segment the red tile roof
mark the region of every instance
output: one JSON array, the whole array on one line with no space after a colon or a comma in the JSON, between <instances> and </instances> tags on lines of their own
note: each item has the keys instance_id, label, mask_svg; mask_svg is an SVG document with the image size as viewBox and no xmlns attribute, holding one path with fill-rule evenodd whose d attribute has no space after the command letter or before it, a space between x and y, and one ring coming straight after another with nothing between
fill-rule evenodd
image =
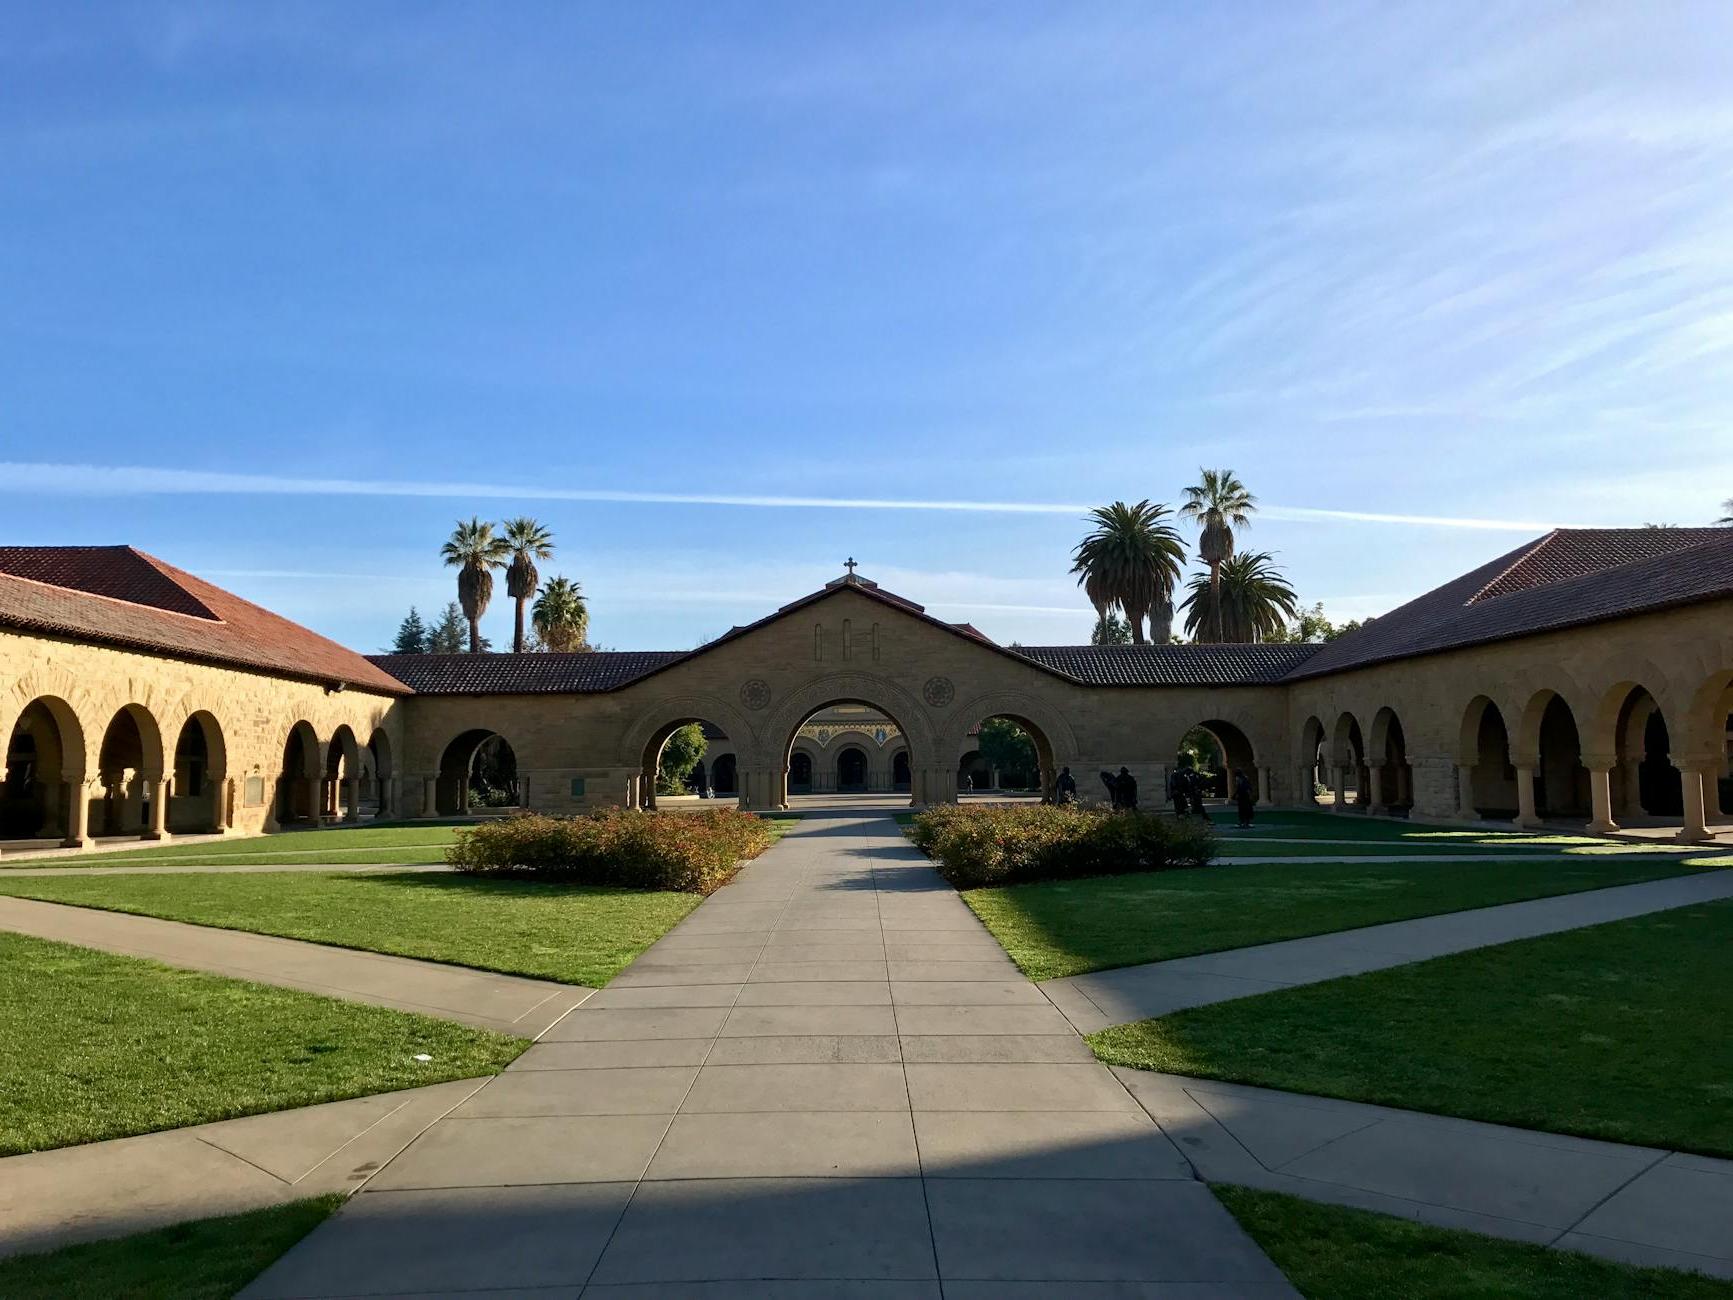
<instances>
[{"instance_id":1,"label":"red tile roof","mask_svg":"<svg viewBox=\"0 0 1733 1300\"><path fill-rule=\"evenodd\" d=\"M1229 644L1167 645L1052 646L1016 648L1016 653L1055 673L1092 686L1235 686L1275 684L1323 648L1315 644Z\"/></svg>"},{"instance_id":2,"label":"red tile roof","mask_svg":"<svg viewBox=\"0 0 1733 1300\"><path fill-rule=\"evenodd\" d=\"M1733 529L1557 529L1376 619L1327 646L1288 676L1290 680L1327 675L1394 659L1457 649L1733 596Z\"/></svg>"},{"instance_id":3,"label":"red tile roof","mask_svg":"<svg viewBox=\"0 0 1733 1300\"><path fill-rule=\"evenodd\" d=\"M228 665L393 694L407 694L403 684L356 653L305 628L131 547L0 547L0 625L198 661Z\"/></svg>"},{"instance_id":4,"label":"red tile roof","mask_svg":"<svg viewBox=\"0 0 1733 1300\"><path fill-rule=\"evenodd\" d=\"M421 695L473 694L553 694L606 692L617 689L671 663L688 657L692 652L633 652L589 651L564 653L396 654L369 656L369 661Z\"/></svg>"}]
</instances>

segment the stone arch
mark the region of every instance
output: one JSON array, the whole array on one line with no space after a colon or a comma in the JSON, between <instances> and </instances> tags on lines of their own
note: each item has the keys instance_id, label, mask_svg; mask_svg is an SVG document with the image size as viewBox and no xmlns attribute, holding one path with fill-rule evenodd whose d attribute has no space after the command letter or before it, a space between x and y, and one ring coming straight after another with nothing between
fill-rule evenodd
<instances>
[{"instance_id":1,"label":"stone arch","mask_svg":"<svg viewBox=\"0 0 1733 1300\"><path fill-rule=\"evenodd\" d=\"M1590 816L1589 774L1583 760L1583 749L1576 714L1565 695L1548 687L1535 692L1524 709L1514 753L1518 766L1532 769L1534 782L1532 798L1537 819L1554 818L1585 820Z\"/></svg>"},{"instance_id":2,"label":"stone arch","mask_svg":"<svg viewBox=\"0 0 1733 1300\"><path fill-rule=\"evenodd\" d=\"M362 773L361 748L351 727L347 724L337 724L325 748L322 799L324 815L351 822L359 820L360 785Z\"/></svg>"},{"instance_id":3,"label":"stone arch","mask_svg":"<svg viewBox=\"0 0 1733 1300\"><path fill-rule=\"evenodd\" d=\"M654 739L658 751L669 735L680 726L693 721L707 721L723 730L738 754L744 754L754 747L757 734L737 709L716 696L689 694L659 700L642 710L626 732L620 751L620 760L627 768L641 769L646 751Z\"/></svg>"},{"instance_id":4,"label":"stone arch","mask_svg":"<svg viewBox=\"0 0 1733 1300\"><path fill-rule=\"evenodd\" d=\"M370 735L367 747L372 756L373 780L373 796L377 819L401 815L397 805L400 799L394 751L389 733L383 726L375 726Z\"/></svg>"},{"instance_id":5,"label":"stone arch","mask_svg":"<svg viewBox=\"0 0 1733 1300\"><path fill-rule=\"evenodd\" d=\"M1466 707L1459 735L1459 800L1463 816L1510 820L1516 815L1519 803L1509 733L1502 710L1489 696L1479 694Z\"/></svg>"},{"instance_id":6,"label":"stone arch","mask_svg":"<svg viewBox=\"0 0 1733 1300\"><path fill-rule=\"evenodd\" d=\"M1413 804L1412 770L1406 747L1406 733L1399 715L1390 705L1379 707L1371 723L1367 761L1371 776L1371 799L1373 806L1390 811L1406 812Z\"/></svg>"},{"instance_id":7,"label":"stone arch","mask_svg":"<svg viewBox=\"0 0 1733 1300\"><path fill-rule=\"evenodd\" d=\"M324 749L311 723L303 719L291 724L287 730L281 751L281 760L277 777L277 793L274 802L274 819L278 827L293 822L306 822L318 825L321 815Z\"/></svg>"},{"instance_id":8,"label":"stone arch","mask_svg":"<svg viewBox=\"0 0 1733 1300\"><path fill-rule=\"evenodd\" d=\"M1372 780L1364 729L1358 717L1351 710L1342 710L1332 729L1331 755L1338 774L1335 807L1339 810L1346 806L1346 792L1350 785L1354 794L1354 810L1363 814L1372 810L1371 790Z\"/></svg>"},{"instance_id":9,"label":"stone arch","mask_svg":"<svg viewBox=\"0 0 1733 1300\"><path fill-rule=\"evenodd\" d=\"M1061 768L1075 766L1078 761L1078 749L1073 729L1061 711L1027 692L1002 691L979 694L952 709L950 734L945 734L941 753L951 756L950 779L954 780L961 769L961 757L968 744L969 729L994 718L1004 718L1013 722L1030 736L1035 745L1041 797L1049 802L1055 797L1056 783Z\"/></svg>"},{"instance_id":10,"label":"stone arch","mask_svg":"<svg viewBox=\"0 0 1733 1300\"><path fill-rule=\"evenodd\" d=\"M83 821L71 819L75 809L82 812L87 744L77 712L66 699L53 695L38 695L7 714L0 765L0 838L19 839L49 838L82 840Z\"/></svg>"},{"instance_id":11,"label":"stone arch","mask_svg":"<svg viewBox=\"0 0 1733 1300\"><path fill-rule=\"evenodd\" d=\"M1329 757L1325 754L1326 732L1322 721L1315 713L1307 717L1300 734L1299 801L1303 806L1315 807L1317 799L1317 786L1322 785L1334 790L1337 778L1331 769Z\"/></svg>"},{"instance_id":12,"label":"stone arch","mask_svg":"<svg viewBox=\"0 0 1733 1300\"><path fill-rule=\"evenodd\" d=\"M1255 792L1260 789L1258 752L1247 728L1240 723L1220 716L1195 723L1192 729L1204 731L1212 740L1222 760L1221 770L1216 775L1211 792L1216 797L1231 798L1237 777L1242 772L1247 775Z\"/></svg>"},{"instance_id":13,"label":"stone arch","mask_svg":"<svg viewBox=\"0 0 1733 1300\"><path fill-rule=\"evenodd\" d=\"M764 765L757 775L746 773L742 782L742 807L773 807L786 805L787 768L797 732L809 717L830 705L849 703L864 705L889 717L897 726L912 755L915 777L912 802L949 802L955 799L954 774L949 771L949 760L940 760L941 751L929 712L906 689L890 679L871 674L846 672L821 677L794 691L775 705L763 729L765 751L759 758Z\"/></svg>"},{"instance_id":14,"label":"stone arch","mask_svg":"<svg viewBox=\"0 0 1733 1300\"><path fill-rule=\"evenodd\" d=\"M845 741L834 749L833 757L837 792L842 793L866 793L869 789L869 759L866 751L860 743L853 741Z\"/></svg>"},{"instance_id":15,"label":"stone arch","mask_svg":"<svg viewBox=\"0 0 1733 1300\"><path fill-rule=\"evenodd\" d=\"M163 778L166 764L161 727L149 709L138 703L125 703L115 710L101 733L96 756L96 771L101 788L93 805L92 833L107 836L159 834L165 822Z\"/></svg>"},{"instance_id":16,"label":"stone arch","mask_svg":"<svg viewBox=\"0 0 1733 1300\"><path fill-rule=\"evenodd\" d=\"M189 713L172 733L176 736L172 757L168 829L179 833L221 831L229 824L231 811L227 775L228 765L226 741L220 722L212 712L202 709Z\"/></svg>"},{"instance_id":17,"label":"stone arch","mask_svg":"<svg viewBox=\"0 0 1733 1300\"><path fill-rule=\"evenodd\" d=\"M1616 755L1625 737L1620 728L1628 719L1627 705L1637 691L1646 694L1662 712L1680 712L1669 707L1672 703L1667 691L1667 676L1658 666L1645 659L1624 665L1625 671L1593 696L1594 704L1583 739L1585 752L1610 757Z\"/></svg>"},{"instance_id":18,"label":"stone arch","mask_svg":"<svg viewBox=\"0 0 1733 1300\"><path fill-rule=\"evenodd\" d=\"M472 783L481 761L488 760L497 768L492 783L508 801L504 806L519 806L522 802L516 747L501 732L479 727L460 732L441 749L435 795L435 811L442 815L458 815L470 813L472 806Z\"/></svg>"}]
</instances>

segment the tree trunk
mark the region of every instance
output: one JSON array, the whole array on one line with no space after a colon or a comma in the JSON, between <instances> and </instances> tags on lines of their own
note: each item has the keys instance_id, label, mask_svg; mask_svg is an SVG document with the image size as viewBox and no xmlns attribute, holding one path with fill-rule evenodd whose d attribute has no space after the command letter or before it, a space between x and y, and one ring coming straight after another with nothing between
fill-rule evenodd
<instances>
[{"instance_id":1,"label":"tree trunk","mask_svg":"<svg viewBox=\"0 0 1733 1300\"><path fill-rule=\"evenodd\" d=\"M1212 595L1215 630L1214 640L1217 644L1223 642L1223 613L1220 592L1220 561L1212 561L1210 565L1210 583Z\"/></svg>"},{"instance_id":2,"label":"tree trunk","mask_svg":"<svg viewBox=\"0 0 1733 1300\"><path fill-rule=\"evenodd\" d=\"M522 595L516 597L515 607L515 623L513 647L514 653L523 653L525 638L525 610L527 598Z\"/></svg>"},{"instance_id":3,"label":"tree trunk","mask_svg":"<svg viewBox=\"0 0 1733 1300\"><path fill-rule=\"evenodd\" d=\"M475 618L469 619L470 636L469 653L476 654L481 653L481 641L479 629L479 620Z\"/></svg>"},{"instance_id":4,"label":"tree trunk","mask_svg":"<svg viewBox=\"0 0 1733 1300\"><path fill-rule=\"evenodd\" d=\"M1126 619L1129 624L1134 644L1143 645L1147 643L1144 630L1145 622L1145 611L1139 607L1125 606Z\"/></svg>"}]
</instances>

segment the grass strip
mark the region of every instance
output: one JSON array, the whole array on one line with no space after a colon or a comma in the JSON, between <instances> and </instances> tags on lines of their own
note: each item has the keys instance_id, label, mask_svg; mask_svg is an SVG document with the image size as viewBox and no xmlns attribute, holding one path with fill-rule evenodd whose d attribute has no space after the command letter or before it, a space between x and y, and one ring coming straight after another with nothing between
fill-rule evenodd
<instances>
[{"instance_id":1,"label":"grass strip","mask_svg":"<svg viewBox=\"0 0 1733 1300\"><path fill-rule=\"evenodd\" d=\"M1190 1010L1098 1032L1088 1039L1099 1057L1113 1064L1237 1082L1588 1137L1733 1158L1733 982L1727 978L1733 919L1732 900L1701 904Z\"/></svg>"},{"instance_id":2,"label":"grass strip","mask_svg":"<svg viewBox=\"0 0 1733 1300\"><path fill-rule=\"evenodd\" d=\"M110 1240L71 1245L47 1252L0 1259L0 1295L10 1300L227 1300L340 1207L344 1197L332 1194L230 1216L199 1220Z\"/></svg>"},{"instance_id":3,"label":"grass strip","mask_svg":"<svg viewBox=\"0 0 1733 1300\"><path fill-rule=\"evenodd\" d=\"M19 935L0 933L0 1112L0 1157L496 1073L529 1046L526 1040L441 1020L198 972Z\"/></svg>"},{"instance_id":4,"label":"grass strip","mask_svg":"<svg viewBox=\"0 0 1733 1300\"><path fill-rule=\"evenodd\" d=\"M1582 1254L1417 1223L1403 1218L1312 1202L1283 1194L1220 1184L1211 1190L1301 1293L1310 1300L1576 1300L1731 1300L1733 1283L1679 1271L1637 1267Z\"/></svg>"},{"instance_id":5,"label":"grass strip","mask_svg":"<svg viewBox=\"0 0 1733 1300\"><path fill-rule=\"evenodd\" d=\"M603 985L701 902L697 895L434 873L265 872L235 875L211 874L0 877L0 894L78 905L297 939L595 987Z\"/></svg>"}]
</instances>

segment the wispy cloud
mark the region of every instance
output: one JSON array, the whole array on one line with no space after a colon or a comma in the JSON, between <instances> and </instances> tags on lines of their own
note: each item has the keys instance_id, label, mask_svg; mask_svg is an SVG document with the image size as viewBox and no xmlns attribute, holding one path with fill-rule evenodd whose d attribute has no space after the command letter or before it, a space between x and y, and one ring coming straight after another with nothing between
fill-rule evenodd
<instances>
[{"instance_id":1,"label":"wispy cloud","mask_svg":"<svg viewBox=\"0 0 1733 1300\"><path fill-rule=\"evenodd\" d=\"M656 505L701 505L742 508L954 512L1081 516L1091 508L1085 503L748 494L567 488L540 484L398 480L324 479L133 466L102 466L58 463L0 462L0 491L38 495L115 496L186 495L254 495L412 497L463 500L537 500ZM1343 522L1532 533L1556 526L1528 520L1474 518L1268 505L1261 507L1263 517L1294 522Z\"/></svg>"}]
</instances>

